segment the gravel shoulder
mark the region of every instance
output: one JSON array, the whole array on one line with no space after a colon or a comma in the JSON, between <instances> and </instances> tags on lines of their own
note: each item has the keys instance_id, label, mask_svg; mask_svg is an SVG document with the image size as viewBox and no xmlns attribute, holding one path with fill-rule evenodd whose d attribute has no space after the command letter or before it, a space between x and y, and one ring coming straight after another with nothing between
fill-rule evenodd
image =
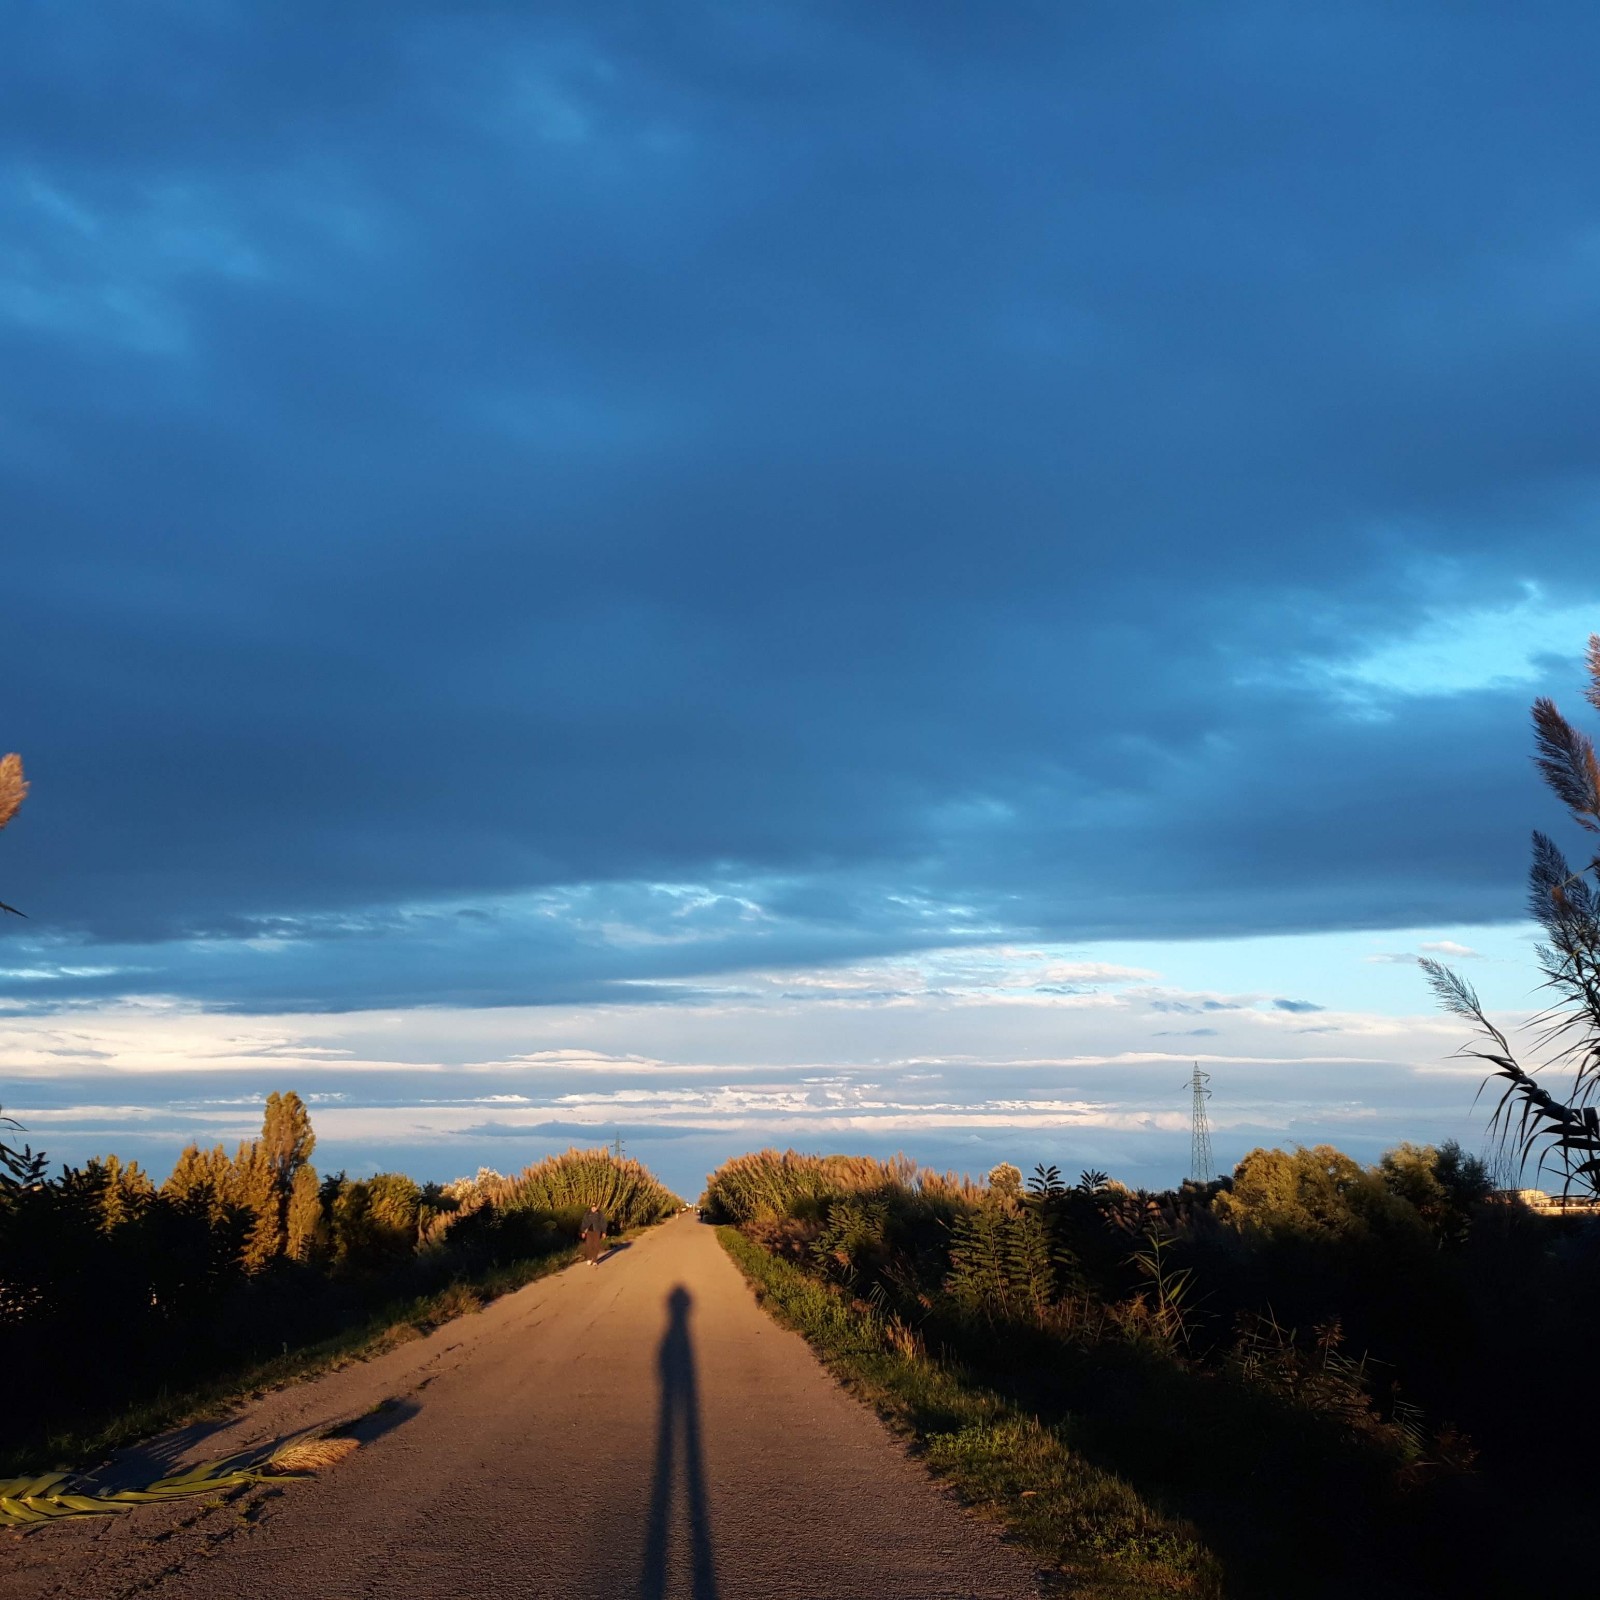
<instances>
[{"instance_id":1,"label":"gravel shoulder","mask_svg":"<svg viewBox=\"0 0 1600 1600\"><path fill-rule=\"evenodd\" d=\"M119 1600L136 1594L166 1600L393 1600L640 1596L646 1599L1015 1600L1039 1593L1030 1559L941 1490L871 1414L837 1387L799 1336L770 1321L709 1228L686 1213L590 1268L580 1262L368 1362L260 1397L224 1423L205 1423L164 1436L115 1463L118 1480L148 1477L315 1428L353 1424L363 1448L320 1478L57 1526L0 1541L2 1600Z\"/></svg>"}]
</instances>

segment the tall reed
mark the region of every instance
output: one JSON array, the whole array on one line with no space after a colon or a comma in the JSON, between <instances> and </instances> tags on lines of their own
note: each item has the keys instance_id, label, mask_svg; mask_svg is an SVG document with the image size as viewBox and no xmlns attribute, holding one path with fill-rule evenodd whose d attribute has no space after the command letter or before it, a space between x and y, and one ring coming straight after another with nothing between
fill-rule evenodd
<instances>
[{"instance_id":1,"label":"tall reed","mask_svg":"<svg viewBox=\"0 0 1600 1600\"><path fill-rule=\"evenodd\" d=\"M630 1158L618 1158L605 1149L582 1150L575 1148L537 1162L510 1176L482 1174L477 1179L457 1181L445 1191L458 1202L457 1210L436 1216L425 1227L425 1242L433 1243L445 1237L460 1220L488 1209L499 1215L528 1211L561 1215L597 1206L619 1230L649 1225L679 1209L683 1202L663 1186L642 1164Z\"/></svg>"},{"instance_id":2,"label":"tall reed","mask_svg":"<svg viewBox=\"0 0 1600 1600\"><path fill-rule=\"evenodd\" d=\"M869 1156L821 1156L767 1149L732 1159L710 1176L703 1204L714 1219L739 1224L759 1219L794 1215L796 1205L848 1196L898 1191L909 1196L961 1206L978 1205L985 1188L962 1176L921 1167L911 1158L899 1153L885 1162Z\"/></svg>"}]
</instances>

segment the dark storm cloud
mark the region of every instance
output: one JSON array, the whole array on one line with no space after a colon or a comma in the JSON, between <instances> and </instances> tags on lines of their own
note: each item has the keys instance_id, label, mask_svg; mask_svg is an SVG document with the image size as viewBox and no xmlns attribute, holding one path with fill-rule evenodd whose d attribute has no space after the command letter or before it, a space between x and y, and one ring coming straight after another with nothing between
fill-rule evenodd
<instances>
[{"instance_id":1,"label":"dark storm cloud","mask_svg":"<svg viewBox=\"0 0 1600 1600\"><path fill-rule=\"evenodd\" d=\"M27 13L1 66L0 453L7 502L5 747L24 751L36 790L3 844L4 897L35 914L7 951L5 989L28 1005L141 989L247 1008L605 998L617 982L1015 936L1198 935L1514 918L1524 829L1542 815L1520 742L1528 686L1362 706L1317 675L1444 612L1510 606L1531 582L1576 603L1592 537L1600 373L1590 9L1348 8L1323 18L1263 6L1155 20L1115 5L970 13L920 6L450 8L172 7ZM596 917L516 899L570 884L626 899L651 882L719 888L686 932L659 906ZM1583 638L1559 638L1550 678L1568 697Z\"/></svg>"}]
</instances>

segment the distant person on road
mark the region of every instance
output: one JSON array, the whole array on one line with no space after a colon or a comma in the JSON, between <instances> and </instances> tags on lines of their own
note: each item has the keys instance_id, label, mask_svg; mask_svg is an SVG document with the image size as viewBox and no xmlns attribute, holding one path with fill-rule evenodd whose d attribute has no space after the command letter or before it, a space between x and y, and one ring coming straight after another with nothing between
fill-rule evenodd
<instances>
[{"instance_id":1,"label":"distant person on road","mask_svg":"<svg viewBox=\"0 0 1600 1600\"><path fill-rule=\"evenodd\" d=\"M604 1241L608 1226L608 1218L597 1206L591 1205L582 1218L580 1225L580 1235L584 1257L590 1266L597 1266L599 1257L604 1248Z\"/></svg>"}]
</instances>

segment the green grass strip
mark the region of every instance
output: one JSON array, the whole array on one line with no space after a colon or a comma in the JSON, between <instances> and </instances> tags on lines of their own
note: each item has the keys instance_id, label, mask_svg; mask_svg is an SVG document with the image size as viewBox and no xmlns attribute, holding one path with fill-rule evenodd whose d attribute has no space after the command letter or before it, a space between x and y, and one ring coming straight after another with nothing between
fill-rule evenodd
<instances>
[{"instance_id":1,"label":"green grass strip","mask_svg":"<svg viewBox=\"0 0 1600 1600\"><path fill-rule=\"evenodd\" d=\"M1000 1521L1045 1567L1063 1575L1075 1600L1142 1600L1173 1596L1213 1600L1222 1593L1221 1566L1191 1526L1153 1509L1126 1481L1090 1463L1072 1448L1065 1428L1047 1425L966 1378L959 1367L891 1344L885 1324L787 1261L774 1256L729 1226L717 1235L770 1313L805 1337L834 1374L912 1443L916 1453L972 1507Z\"/></svg>"},{"instance_id":2,"label":"green grass strip","mask_svg":"<svg viewBox=\"0 0 1600 1600\"><path fill-rule=\"evenodd\" d=\"M163 1390L95 1424L65 1429L0 1449L0 1476L56 1470L79 1471L118 1450L175 1427L228 1415L245 1400L293 1382L304 1381L374 1357L432 1331L440 1325L570 1265L578 1256L577 1246L463 1276L435 1293L390 1303L332 1336L185 1388Z\"/></svg>"}]
</instances>

